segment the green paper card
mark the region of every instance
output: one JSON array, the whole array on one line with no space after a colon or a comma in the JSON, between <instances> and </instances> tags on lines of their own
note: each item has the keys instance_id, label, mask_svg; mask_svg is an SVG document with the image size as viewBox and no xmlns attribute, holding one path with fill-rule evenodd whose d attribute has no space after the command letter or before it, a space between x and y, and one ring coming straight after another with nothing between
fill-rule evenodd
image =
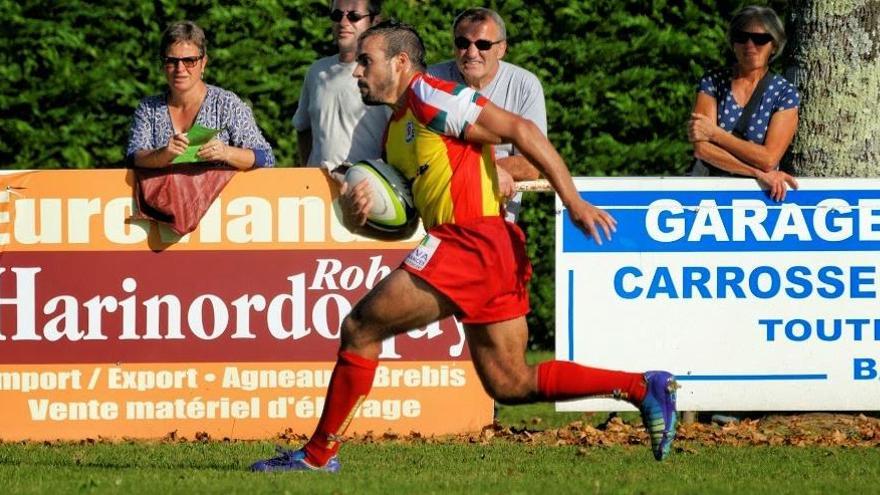
<instances>
[{"instance_id":1,"label":"green paper card","mask_svg":"<svg viewBox=\"0 0 880 495\"><path fill-rule=\"evenodd\" d=\"M172 160L172 164L199 162L204 161L198 157L197 154L201 147L203 145L215 137L221 130L207 128L199 124L194 124L192 128L186 133L189 143L188 147L183 153Z\"/></svg>"}]
</instances>

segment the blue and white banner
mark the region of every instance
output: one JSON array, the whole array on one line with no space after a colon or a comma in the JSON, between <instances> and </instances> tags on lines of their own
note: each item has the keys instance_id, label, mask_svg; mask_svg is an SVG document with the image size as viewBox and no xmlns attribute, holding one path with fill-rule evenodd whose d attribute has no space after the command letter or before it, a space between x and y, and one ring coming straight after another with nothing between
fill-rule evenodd
<instances>
[{"instance_id":1,"label":"blue and white banner","mask_svg":"<svg viewBox=\"0 0 880 495\"><path fill-rule=\"evenodd\" d=\"M611 241L598 246L572 224L565 210L557 218L556 234L557 326L557 357L600 367L627 370L667 369L679 376L679 408L685 410L880 410L880 179L801 179L799 191L790 191L784 202L774 202L752 180L700 178L576 179L583 198L613 214L619 225ZM622 402L601 399L559 403L559 410L627 410Z\"/></svg>"}]
</instances>

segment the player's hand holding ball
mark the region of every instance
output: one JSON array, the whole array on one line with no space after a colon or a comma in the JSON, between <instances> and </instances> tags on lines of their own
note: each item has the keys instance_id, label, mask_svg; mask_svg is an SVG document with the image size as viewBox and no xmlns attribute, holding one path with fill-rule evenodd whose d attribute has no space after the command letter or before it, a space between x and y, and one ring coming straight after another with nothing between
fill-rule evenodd
<instances>
[{"instance_id":1,"label":"player's hand holding ball","mask_svg":"<svg viewBox=\"0 0 880 495\"><path fill-rule=\"evenodd\" d=\"M372 195L370 191L370 184L368 180L364 179L354 183L355 182L342 181L340 189L340 202L343 212L343 219L345 226L354 232L365 225L373 205Z\"/></svg>"},{"instance_id":2,"label":"player's hand holding ball","mask_svg":"<svg viewBox=\"0 0 880 495\"><path fill-rule=\"evenodd\" d=\"M419 222L419 218L415 208L409 182L397 169L380 159L362 160L350 166L345 171L340 191L341 195L340 202L343 209L343 221L350 230L359 230L364 227L359 233L380 239L397 240L409 238L416 232Z\"/></svg>"}]
</instances>

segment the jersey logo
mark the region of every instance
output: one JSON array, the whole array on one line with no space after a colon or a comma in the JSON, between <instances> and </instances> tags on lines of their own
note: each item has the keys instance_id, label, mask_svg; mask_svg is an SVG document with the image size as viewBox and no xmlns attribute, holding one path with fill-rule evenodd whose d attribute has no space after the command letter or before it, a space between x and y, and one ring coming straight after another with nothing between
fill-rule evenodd
<instances>
[{"instance_id":1,"label":"jersey logo","mask_svg":"<svg viewBox=\"0 0 880 495\"><path fill-rule=\"evenodd\" d=\"M406 130L405 142L407 143L411 143L415 137L415 130L414 125L412 121L408 121L407 123Z\"/></svg>"},{"instance_id":2,"label":"jersey logo","mask_svg":"<svg viewBox=\"0 0 880 495\"><path fill-rule=\"evenodd\" d=\"M405 261L405 264L418 271L420 271L424 269L430 261L440 244L441 240L429 234L427 234L420 243L407 257Z\"/></svg>"}]
</instances>

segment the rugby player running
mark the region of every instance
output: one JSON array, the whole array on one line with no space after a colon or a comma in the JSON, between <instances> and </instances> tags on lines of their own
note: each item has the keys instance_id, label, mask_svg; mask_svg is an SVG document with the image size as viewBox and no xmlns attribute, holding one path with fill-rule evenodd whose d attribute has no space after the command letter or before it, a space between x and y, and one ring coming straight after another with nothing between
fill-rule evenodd
<instances>
[{"instance_id":1,"label":"rugby player running","mask_svg":"<svg viewBox=\"0 0 880 495\"><path fill-rule=\"evenodd\" d=\"M503 405L603 396L627 400L640 409L656 460L667 457L676 431L675 378L663 370L635 373L592 368L565 361L547 361L531 367L524 359L528 330L525 316L529 310L527 285L531 272L521 229L504 219L491 144L510 141L544 174L560 197L572 221L598 244L611 237L617 223L608 213L583 200L576 189L564 161L534 123L498 107L468 87L425 75L424 45L412 26L385 20L360 35L355 73L364 103L391 105L393 112L383 143L387 161L413 181L411 193L428 234L404 262L371 290L355 306L341 324L341 345L320 420L310 440L298 451L281 451L279 456L252 464L253 471L339 471L340 463L336 454L343 436L358 407L370 392L384 339L453 315L462 322L475 368L487 393ZM364 225L371 203L366 181L349 188L343 187L343 206L354 225Z\"/></svg>"}]
</instances>

